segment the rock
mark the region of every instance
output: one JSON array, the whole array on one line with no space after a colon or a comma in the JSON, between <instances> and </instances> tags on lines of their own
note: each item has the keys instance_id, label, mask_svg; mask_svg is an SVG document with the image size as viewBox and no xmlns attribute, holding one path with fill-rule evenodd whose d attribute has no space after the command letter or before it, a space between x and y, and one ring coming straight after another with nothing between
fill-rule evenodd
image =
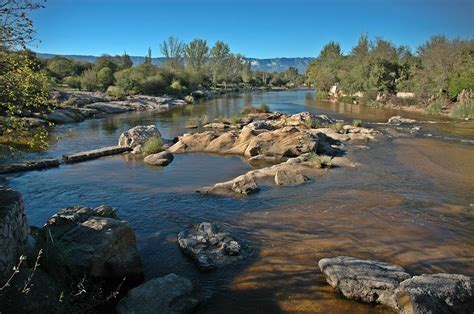
<instances>
[{"instance_id":1,"label":"rock","mask_svg":"<svg viewBox=\"0 0 474 314\"><path fill-rule=\"evenodd\" d=\"M198 193L205 194L221 196L247 195L256 193L260 191L259 187L251 175L242 175L230 181L219 183L209 187L205 187L197 191Z\"/></svg>"},{"instance_id":2,"label":"rock","mask_svg":"<svg viewBox=\"0 0 474 314\"><path fill-rule=\"evenodd\" d=\"M82 121L84 120L84 117L72 109L56 109L47 115L45 119L48 121L59 124L75 122Z\"/></svg>"},{"instance_id":3,"label":"rock","mask_svg":"<svg viewBox=\"0 0 474 314\"><path fill-rule=\"evenodd\" d=\"M300 173L287 171L283 170L278 170L275 176L275 184L280 185L297 185L302 184L310 180L309 179L309 178Z\"/></svg>"},{"instance_id":4,"label":"rock","mask_svg":"<svg viewBox=\"0 0 474 314\"><path fill-rule=\"evenodd\" d=\"M111 147L106 147L98 149L87 151L80 152L72 154L67 154L63 155L63 159L65 163L73 163L100 158L102 157L120 154L131 151L131 148L126 146L113 146Z\"/></svg>"},{"instance_id":5,"label":"rock","mask_svg":"<svg viewBox=\"0 0 474 314\"><path fill-rule=\"evenodd\" d=\"M20 118L21 122L25 124L26 126L31 127L49 126L49 122L45 120L39 118L29 117L22 117L24 118Z\"/></svg>"},{"instance_id":6,"label":"rock","mask_svg":"<svg viewBox=\"0 0 474 314\"><path fill-rule=\"evenodd\" d=\"M462 275L441 273L439 274L415 276L402 282L395 293L395 298L399 309L401 313L406 314L451 313L462 313L471 314L474 308L474 295L473 291L474 285L474 278Z\"/></svg>"},{"instance_id":7,"label":"rock","mask_svg":"<svg viewBox=\"0 0 474 314\"><path fill-rule=\"evenodd\" d=\"M21 164L12 164L0 167L0 174L12 173L25 171L40 170L50 168L57 167L61 164L60 163L59 159L45 159L43 160L29 161L25 163Z\"/></svg>"},{"instance_id":8,"label":"rock","mask_svg":"<svg viewBox=\"0 0 474 314\"><path fill-rule=\"evenodd\" d=\"M94 109L100 112L102 112L107 114L124 113L122 112L132 111L133 109L121 104L118 102L99 102L97 103L89 104L85 106L85 108Z\"/></svg>"},{"instance_id":9,"label":"rock","mask_svg":"<svg viewBox=\"0 0 474 314\"><path fill-rule=\"evenodd\" d=\"M143 147L140 143L139 145L135 146L132 151L131 153L134 154L142 154L143 152Z\"/></svg>"},{"instance_id":10,"label":"rock","mask_svg":"<svg viewBox=\"0 0 474 314\"><path fill-rule=\"evenodd\" d=\"M100 278L112 278L121 279L125 277L132 280L141 278L143 274L143 268L142 261L136 246L135 236L130 226L125 222L118 219L115 208L107 206L101 206L94 209L87 207L76 206L63 209L51 217L42 229L43 237L54 243L61 243L53 248L67 247L67 253L61 252L55 252L59 254L66 254L67 265L50 265L46 267L67 267L74 271Z\"/></svg>"},{"instance_id":11,"label":"rock","mask_svg":"<svg viewBox=\"0 0 474 314\"><path fill-rule=\"evenodd\" d=\"M401 116L394 116L390 118L389 119L387 123L390 124L405 124L416 123L417 121L413 119L402 118Z\"/></svg>"},{"instance_id":12,"label":"rock","mask_svg":"<svg viewBox=\"0 0 474 314\"><path fill-rule=\"evenodd\" d=\"M258 192L260 189L256 183L251 177L247 176L246 176L241 180L235 181L233 184L231 189L236 193L246 195L252 194Z\"/></svg>"},{"instance_id":13,"label":"rock","mask_svg":"<svg viewBox=\"0 0 474 314\"><path fill-rule=\"evenodd\" d=\"M167 314L174 314L189 313L199 304L199 300L194 292L193 284L187 279L171 273L166 276L152 279L141 285L130 290L126 296L118 304L116 309L118 314L127 314L131 313L138 314L158 313Z\"/></svg>"},{"instance_id":14,"label":"rock","mask_svg":"<svg viewBox=\"0 0 474 314\"><path fill-rule=\"evenodd\" d=\"M128 147L135 148L136 146L145 144L147 140L153 137L157 136L161 136L160 132L155 125L150 125L146 126L137 126L121 134L118 145Z\"/></svg>"},{"instance_id":15,"label":"rock","mask_svg":"<svg viewBox=\"0 0 474 314\"><path fill-rule=\"evenodd\" d=\"M164 151L159 153L146 156L143 161L147 164L159 166L167 166L174 158L173 154L167 151Z\"/></svg>"},{"instance_id":16,"label":"rock","mask_svg":"<svg viewBox=\"0 0 474 314\"><path fill-rule=\"evenodd\" d=\"M13 268L16 264L18 258L22 253L27 243L28 236L30 232L30 228L24 210L24 205L22 197L20 193L12 189L6 187L0 186L0 257L0 286L1 288L13 272Z\"/></svg>"},{"instance_id":17,"label":"rock","mask_svg":"<svg viewBox=\"0 0 474 314\"><path fill-rule=\"evenodd\" d=\"M241 245L228 233L224 231L221 227L214 223L202 222L189 230L180 232L178 235L178 244L184 253L192 257L200 270L205 271L215 270L219 267L232 263L242 258L241 249Z\"/></svg>"},{"instance_id":18,"label":"rock","mask_svg":"<svg viewBox=\"0 0 474 314\"><path fill-rule=\"evenodd\" d=\"M393 308L397 308L395 297L395 292L401 282L411 277L403 268L399 266L377 261L356 259L352 257L339 256L332 258L324 258L319 261L319 267L325 276L328 283L335 289L343 294L346 298L366 302L383 304Z\"/></svg>"},{"instance_id":19,"label":"rock","mask_svg":"<svg viewBox=\"0 0 474 314\"><path fill-rule=\"evenodd\" d=\"M220 123L214 122L215 123L210 123L206 124L202 127L207 128L222 130L229 128L229 125L224 123Z\"/></svg>"}]
</instances>

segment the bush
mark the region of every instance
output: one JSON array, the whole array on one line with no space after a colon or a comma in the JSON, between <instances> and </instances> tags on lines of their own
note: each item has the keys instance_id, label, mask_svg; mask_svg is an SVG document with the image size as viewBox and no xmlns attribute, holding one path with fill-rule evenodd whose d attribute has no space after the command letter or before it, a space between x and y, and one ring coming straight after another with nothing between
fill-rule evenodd
<instances>
[{"instance_id":1,"label":"bush","mask_svg":"<svg viewBox=\"0 0 474 314\"><path fill-rule=\"evenodd\" d=\"M72 88L79 89L81 86L81 81L80 77L76 76L68 76L63 79L64 84L65 84Z\"/></svg>"},{"instance_id":2,"label":"bush","mask_svg":"<svg viewBox=\"0 0 474 314\"><path fill-rule=\"evenodd\" d=\"M147 140L143 146L143 155L146 156L160 152L164 149L162 149L162 144L163 144L160 136L155 136Z\"/></svg>"},{"instance_id":3,"label":"bush","mask_svg":"<svg viewBox=\"0 0 474 314\"><path fill-rule=\"evenodd\" d=\"M94 91L98 90L97 74L94 70L90 69L84 72L82 77L81 78L81 87L83 90L90 91Z\"/></svg>"},{"instance_id":4,"label":"bush","mask_svg":"<svg viewBox=\"0 0 474 314\"><path fill-rule=\"evenodd\" d=\"M170 86L171 90L176 93L179 94L183 91L184 87L181 85L180 81L175 80L175 82L174 80Z\"/></svg>"},{"instance_id":5,"label":"bush","mask_svg":"<svg viewBox=\"0 0 474 314\"><path fill-rule=\"evenodd\" d=\"M143 81L139 83L139 92L146 95L157 95L161 94L165 91L167 87L167 83L165 79L160 75L154 75L156 76L149 77L147 78Z\"/></svg>"},{"instance_id":6,"label":"bush","mask_svg":"<svg viewBox=\"0 0 474 314\"><path fill-rule=\"evenodd\" d=\"M462 99L458 102L455 105L452 109L450 113L451 116L457 118L470 118L470 119L474 118L474 103L473 99L467 98L469 99Z\"/></svg>"},{"instance_id":7,"label":"bush","mask_svg":"<svg viewBox=\"0 0 474 314\"><path fill-rule=\"evenodd\" d=\"M262 103L259 108L260 108L260 110L266 113L270 112L270 108L266 103Z\"/></svg>"},{"instance_id":8,"label":"bush","mask_svg":"<svg viewBox=\"0 0 474 314\"><path fill-rule=\"evenodd\" d=\"M106 91L108 87L112 85L114 82L114 77L112 69L108 67L103 67L105 68L100 69L97 74L97 82L100 88L104 91Z\"/></svg>"},{"instance_id":9,"label":"bush","mask_svg":"<svg viewBox=\"0 0 474 314\"><path fill-rule=\"evenodd\" d=\"M308 161L313 162L316 166L318 168L331 168L332 166L331 157L327 156L322 156L315 154L317 153L311 152L308 157Z\"/></svg>"},{"instance_id":10,"label":"bush","mask_svg":"<svg viewBox=\"0 0 474 314\"><path fill-rule=\"evenodd\" d=\"M329 98L329 94L325 91L319 91L319 89L316 93L316 99L323 100L327 100Z\"/></svg>"},{"instance_id":11,"label":"bush","mask_svg":"<svg viewBox=\"0 0 474 314\"><path fill-rule=\"evenodd\" d=\"M339 132L343 130L343 126L344 126L343 122L338 121L338 122L335 123L331 125L331 129L332 128L337 132Z\"/></svg>"},{"instance_id":12,"label":"bush","mask_svg":"<svg viewBox=\"0 0 474 314\"><path fill-rule=\"evenodd\" d=\"M353 126L356 127L362 127L362 121L360 120L353 120L352 123Z\"/></svg>"},{"instance_id":13,"label":"bush","mask_svg":"<svg viewBox=\"0 0 474 314\"><path fill-rule=\"evenodd\" d=\"M413 97L401 98L403 97L398 97L394 95L390 98L389 103L396 106L412 106L416 105L418 101L417 98Z\"/></svg>"},{"instance_id":14,"label":"bush","mask_svg":"<svg viewBox=\"0 0 474 314\"><path fill-rule=\"evenodd\" d=\"M341 96L339 99L340 102L349 104L353 104L353 103L356 99L356 97L350 96Z\"/></svg>"},{"instance_id":15,"label":"bush","mask_svg":"<svg viewBox=\"0 0 474 314\"><path fill-rule=\"evenodd\" d=\"M319 120L316 120L312 118L310 118L303 123L309 128L318 128L322 127L322 125Z\"/></svg>"},{"instance_id":16,"label":"bush","mask_svg":"<svg viewBox=\"0 0 474 314\"><path fill-rule=\"evenodd\" d=\"M126 98L127 94L121 87L115 86L109 86L106 92L107 92L108 95L114 97L114 98L119 100L123 100Z\"/></svg>"},{"instance_id":17,"label":"bush","mask_svg":"<svg viewBox=\"0 0 474 314\"><path fill-rule=\"evenodd\" d=\"M426 108L425 111L427 114L434 115L440 114L442 110L446 103L442 100L441 99L437 99L429 104Z\"/></svg>"}]
</instances>

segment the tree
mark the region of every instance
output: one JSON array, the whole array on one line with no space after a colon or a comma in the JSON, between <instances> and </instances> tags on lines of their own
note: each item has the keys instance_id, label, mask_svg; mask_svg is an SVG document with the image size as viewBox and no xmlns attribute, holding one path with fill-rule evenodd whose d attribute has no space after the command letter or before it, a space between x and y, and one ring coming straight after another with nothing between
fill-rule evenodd
<instances>
[{"instance_id":1,"label":"tree","mask_svg":"<svg viewBox=\"0 0 474 314\"><path fill-rule=\"evenodd\" d=\"M144 64L148 64L151 65L152 63L152 52L151 47L149 47L147 52L147 56L146 57L145 55Z\"/></svg>"},{"instance_id":2,"label":"tree","mask_svg":"<svg viewBox=\"0 0 474 314\"><path fill-rule=\"evenodd\" d=\"M51 108L47 101L51 83L44 73L40 71L39 63L31 52L26 51L26 45L34 40L35 33L32 20L28 16L29 11L42 8L42 5L32 1L22 0L2 0L0 6L0 115L7 117L0 122L0 132L4 145L11 149L18 143L25 143L30 146L43 148L48 145L46 128L40 128L34 129L27 123L21 119L25 114L37 113L41 114L49 112Z\"/></svg>"},{"instance_id":3,"label":"tree","mask_svg":"<svg viewBox=\"0 0 474 314\"><path fill-rule=\"evenodd\" d=\"M185 44L177 38L170 36L168 40L164 40L160 46L160 50L165 57L169 65L173 68L177 68L180 64L185 48Z\"/></svg>"},{"instance_id":4,"label":"tree","mask_svg":"<svg viewBox=\"0 0 474 314\"><path fill-rule=\"evenodd\" d=\"M114 75L111 69L107 67L103 68L97 72L97 83L100 88L104 91L106 91L109 86L113 85L114 81Z\"/></svg>"},{"instance_id":5,"label":"tree","mask_svg":"<svg viewBox=\"0 0 474 314\"><path fill-rule=\"evenodd\" d=\"M248 61L245 61L242 67L241 77L244 84L246 84L246 85L250 83L252 79L251 62L247 60Z\"/></svg>"},{"instance_id":6,"label":"tree","mask_svg":"<svg viewBox=\"0 0 474 314\"><path fill-rule=\"evenodd\" d=\"M227 75L227 65L226 63L231 56L230 49L228 45L222 41L217 41L211 50L210 59L211 59L211 63L212 81L215 85L220 82L225 82Z\"/></svg>"},{"instance_id":7,"label":"tree","mask_svg":"<svg viewBox=\"0 0 474 314\"><path fill-rule=\"evenodd\" d=\"M343 58L341 53L341 49L339 44L335 42L331 42L324 46L319 55L315 60L311 62L307 70L306 74L308 82L315 85L318 90L324 93L328 92L333 85L339 81L338 75L342 62Z\"/></svg>"},{"instance_id":8,"label":"tree","mask_svg":"<svg viewBox=\"0 0 474 314\"><path fill-rule=\"evenodd\" d=\"M93 69L87 69L83 74L81 78L81 87L83 90L90 91L95 91L98 89L97 72Z\"/></svg>"},{"instance_id":9,"label":"tree","mask_svg":"<svg viewBox=\"0 0 474 314\"><path fill-rule=\"evenodd\" d=\"M188 44L184 49L184 56L186 65L194 69L199 70L203 67L209 56L209 49L205 40L199 39L195 39Z\"/></svg>"}]
</instances>

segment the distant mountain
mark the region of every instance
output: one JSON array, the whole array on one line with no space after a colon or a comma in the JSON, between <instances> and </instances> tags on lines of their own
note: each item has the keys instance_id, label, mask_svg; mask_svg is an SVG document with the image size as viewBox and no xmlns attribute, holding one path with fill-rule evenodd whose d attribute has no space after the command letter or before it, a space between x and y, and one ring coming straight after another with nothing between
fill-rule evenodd
<instances>
[{"instance_id":1,"label":"distant mountain","mask_svg":"<svg viewBox=\"0 0 474 314\"><path fill-rule=\"evenodd\" d=\"M300 74L304 74L308 65L314 58L302 57L295 58L271 58L269 59L245 58L250 61L252 66L252 70L256 71L275 72L281 72L285 71L290 67L295 67ZM97 56L87 55L62 55L43 53L37 53L38 58L47 59L57 56L61 56L84 62L95 62ZM134 66L143 63L145 58L138 56L131 56ZM152 59L153 64L159 65L164 63L165 59L166 58L161 57Z\"/></svg>"}]
</instances>

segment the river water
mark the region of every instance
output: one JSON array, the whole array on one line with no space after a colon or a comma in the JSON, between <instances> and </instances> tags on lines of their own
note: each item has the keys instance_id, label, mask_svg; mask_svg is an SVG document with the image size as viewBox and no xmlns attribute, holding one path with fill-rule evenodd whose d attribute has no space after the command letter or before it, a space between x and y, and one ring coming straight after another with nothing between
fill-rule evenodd
<instances>
[{"instance_id":1,"label":"river water","mask_svg":"<svg viewBox=\"0 0 474 314\"><path fill-rule=\"evenodd\" d=\"M406 137L383 137L379 140L348 146L348 157L361 165L356 168L338 168L320 173L307 184L296 187L279 187L264 185L260 193L244 198L226 198L205 196L195 193L197 188L228 180L252 168L242 157L201 154L176 155L174 161L165 168L148 166L139 160L125 156L115 156L43 171L6 176L7 184L23 193L28 218L31 224L40 226L60 208L80 204L90 206L106 204L116 207L121 218L129 222L135 231L140 252L144 258L145 276L149 279L173 272L188 278L199 284L210 299L197 310L201 313L241 313L246 312L269 313L386 313L389 309L346 300L327 285L317 266L320 258L341 255L376 259L401 265L413 274L447 272L474 275L474 206L474 150L474 123L431 118L419 114L316 101L314 91L304 91L264 92L225 96L166 112L146 112L117 115L56 127L50 150L42 153L26 154L24 158L43 158L116 144L120 133L138 124L156 124L164 138L171 139L186 132L185 126L191 118L207 116L209 120L219 116L236 116L245 105L267 103L272 110L290 113L309 111L347 120L360 119L367 125L383 130L382 123L395 114L417 119L421 128L417 135ZM211 273L200 273L189 259L181 254L175 237L179 231L201 221L214 221L222 224L250 248L251 256L235 265L228 266Z\"/></svg>"}]
</instances>

